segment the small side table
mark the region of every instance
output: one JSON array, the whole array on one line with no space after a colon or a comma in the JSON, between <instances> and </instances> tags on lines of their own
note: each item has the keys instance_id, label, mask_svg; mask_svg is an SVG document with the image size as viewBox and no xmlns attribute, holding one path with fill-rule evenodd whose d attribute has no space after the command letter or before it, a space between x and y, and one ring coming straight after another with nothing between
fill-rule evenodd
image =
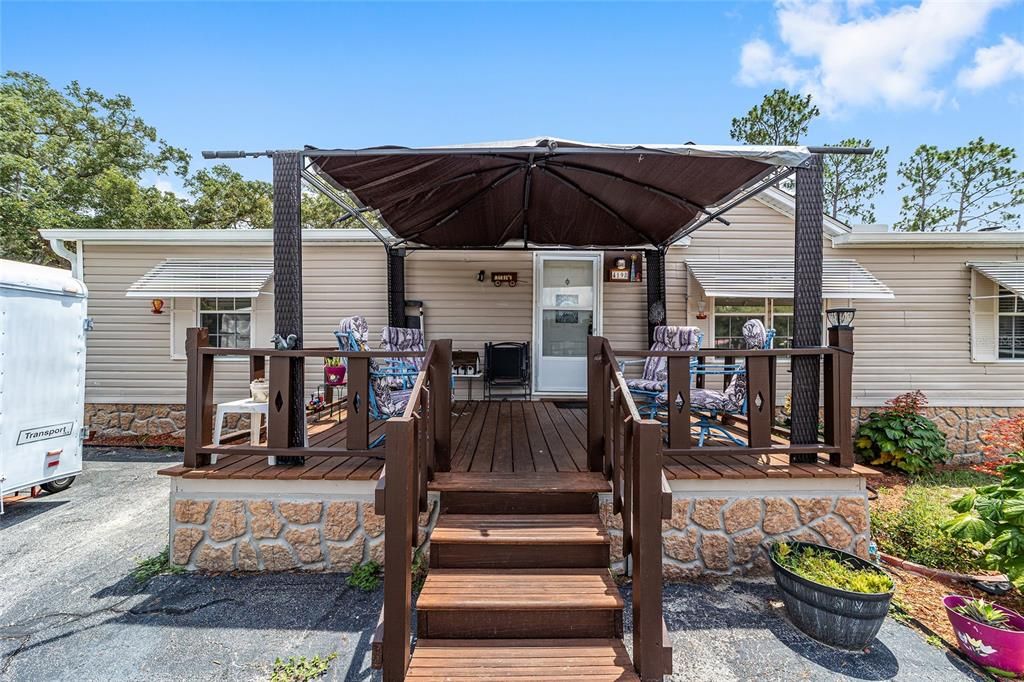
<instances>
[{"instance_id":1,"label":"small side table","mask_svg":"<svg viewBox=\"0 0 1024 682\"><path fill-rule=\"evenodd\" d=\"M226 414L250 414L250 445L259 445L261 427L264 420L268 418L268 402L258 402L249 398L217 404L213 440L213 445L220 445L222 431L223 419ZM218 454L214 453L211 457L211 464L216 463ZM275 464L276 458L271 457L267 460L274 459L269 464Z\"/></svg>"},{"instance_id":2,"label":"small side table","mask_svg":"<svg viewBox=\"0 0 1024 682\"><path fill-rule=\"evenodd\" d=\"M466 380L468 385L468 400L473 401L473 379L478 379L482 378L483 374L481 371L473 374L457 374L453 373L453 379L458 380Z\"/></svg>"}]
</instances>

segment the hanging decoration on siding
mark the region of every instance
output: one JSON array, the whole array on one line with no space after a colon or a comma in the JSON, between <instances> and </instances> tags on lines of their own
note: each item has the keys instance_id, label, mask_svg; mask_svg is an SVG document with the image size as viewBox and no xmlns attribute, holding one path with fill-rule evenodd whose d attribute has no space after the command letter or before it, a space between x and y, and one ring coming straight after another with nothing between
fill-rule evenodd
<instances>
[{"instance_id":1,"label":"hanging decoration on siding","mask_svg":"<svg viewBox=\"0 0 1024 682\"><path fill-rule=\"evenodd\" d=\"M505 284L513 288L517 286L517 272L491 272L491 280L495 287L499 287Z\"/></svg>"},{"instance_id":2,"label":"hanging decoration on siding","mask_svg":"<svg viewBox=\"0 0 1024 682\"><path fill-rule=\"evenodd\" d=\"M639 251L606 251L604 254L605 282L643 282L643 260Z\"/></svg>"}]
</instances>

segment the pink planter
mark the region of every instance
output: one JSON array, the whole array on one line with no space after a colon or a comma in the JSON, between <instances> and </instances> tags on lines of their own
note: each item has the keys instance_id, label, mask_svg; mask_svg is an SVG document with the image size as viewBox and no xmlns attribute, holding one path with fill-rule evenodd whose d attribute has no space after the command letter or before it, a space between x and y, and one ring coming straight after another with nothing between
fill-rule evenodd
<instances>
[{"instance_id":1,"label":"pink planter","mask_svg":"<svg viewBox=\"0 0 1024 682\"><path fill-rule=\"evenodd\" d=\"M325 379L325 383L330 386L340 386L345 384L346 370L346 366L343 365L339 366L324 366Z\"/></svg>"},{"instance_id":2,"label":"pink planter","mask_svg":"<svg viewBox=\"0 0 1024 682\"><path fill-rule=\"evenodd\" d=\"M1017 628L1017 631L1000 629L974 621L952 610L971 599L958 595L947 595L943 600L948 617L955 632L960 650L973 661L995 676L1007 678L1017 678L1024 677L1024 617L1012 610L996 605L998 609L1009 615L1009 624Z\"/></svg>"}]
</instances>

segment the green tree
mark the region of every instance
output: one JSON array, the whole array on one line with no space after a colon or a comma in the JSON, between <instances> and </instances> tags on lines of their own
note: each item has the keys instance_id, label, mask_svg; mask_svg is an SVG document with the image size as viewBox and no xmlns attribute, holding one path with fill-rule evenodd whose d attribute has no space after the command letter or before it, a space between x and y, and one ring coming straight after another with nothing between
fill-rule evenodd
<instances>
[{"instance_id":1,"label":"green tree","mask_svg":"<svg viewBox=\"0 0 1024 682\"><path fill-rule=\"evenodd\" d=\"M269 182L245 179L242 175L225 164L217 164L211 168L200 170L186 180L185 185L193 199L189 209L192 227L225 229L234 228L271 228L273 223L272 202L272 186Z\"/></svg>"},{"instance_id":2,"label":"green tree","mask_svg":"<svg viewBox=\"0 0 1024 682\"><path fill-rule=\"evenodd\" d=\"M908 231L965 231L994 226L1019 227L1021 209L1024 205L1024 172L1012 167L1017 155L1012 147L987 142L981 136L965 145L949 150L940 150L932 145L920 145L909 159L899 164L898 173L901 179L899 189L903 191L901 213L895 228Z\"/></svg>"},{"instance_id":3,"label":"green tree","mask_svg":"<svg viewBox=\"0 0 1024 682\"><path fill-rule=\"evenodd\" d=\"M890 148L877 149L870 155L832 154L823 155L823 186L825 201L825 212L832 217L847 222L855 219L865 223L873 223L876 219L873 198L880 193L887 178L887 155ZM836 147L872 147L871 139L848 138L840 141Z\"/></svg>"},{"instance_id":4,"label":"green tree","mask_svg":"<svg viewBox=\"0 0 1024 682\"><path fill-rule=\"evenodd\" d=\"M0 79L0 257L35 262L57 262L37 233L40 228L60 228L126 226L145 219L150 227L182 227L188 224L177 198L139 184L145 173L187 175L189 157L185 151L167 143L136 114L132 101L124 95L106 96L75 81L59 92L42 77L27 72L6 72Z\"/></svg>"},{"instance_id":5,"label":"green tree","mask_svg":"<svg viewBox=\"0 0 1024 682\"><path fill-rule=\"evenodd\" d=\"M776 89L764 97L761 103L750 109L745 116L732 119L730 134L733 140L752 145L796 145L807 135L810 122L820 115L820 110L812 102L811 95L800 95L784 89Z\"/></svg>"}]
</instances>

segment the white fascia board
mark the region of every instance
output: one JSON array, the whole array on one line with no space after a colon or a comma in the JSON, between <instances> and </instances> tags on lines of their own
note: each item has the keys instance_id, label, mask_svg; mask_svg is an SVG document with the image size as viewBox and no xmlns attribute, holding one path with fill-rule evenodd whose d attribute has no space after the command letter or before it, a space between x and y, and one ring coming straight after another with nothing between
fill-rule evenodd
<instances>
[{"instance_id":1,"label":"white fascia board","mask_svg":"<svg viewBox=\"0 0 1024 682\"><path fill-rule=\"evenodd\" d=\"M232 230L221 229L44 229L39 232L43 238L49 240L80 241L84 243L104 243L115 245L171 244L176 245L273 245L273 229ZM380 244L379 240L367 229L307 229L302 231L303 243L323 242Z\"/></svg>"},{"instance_id":2,"label":"white fascia board","mask_svg":"<svg viewBox=\"0 0 1024 682\"><path fill-rule=\"evenodd\" d=\"M896 232L874 233L850 233L833 237L832 242L834 248L855 248L859 247L892 248L1024 248L1024 231L1016 232L962 233L936 232Z\"/></svg>"},{"instance_id":3,"label":"white fascia board","mask_svg":"<svg viewBox=\"0 0 1024 682\"><path fill-rule=\"evenodd\" d=\"M752 198L787 216L795 219L795 197L774 187L770 187L757 194ZM826 215L823 218L823 232L830 237L834 237L850 233L851 228L841 221ZM728 218L728 212L724 216Z\"/></svg>"}]
</instances>

